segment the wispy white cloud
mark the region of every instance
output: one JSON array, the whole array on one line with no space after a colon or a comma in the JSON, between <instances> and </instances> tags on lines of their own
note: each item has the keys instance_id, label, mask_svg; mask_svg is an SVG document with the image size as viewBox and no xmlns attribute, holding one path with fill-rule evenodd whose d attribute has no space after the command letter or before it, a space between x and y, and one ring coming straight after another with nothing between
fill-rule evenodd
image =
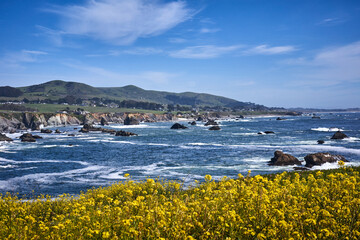
<instances>
[{"instance_id":1,"label":"wispy white cloud","mask_svg":"<svg viewBox=\"0 0 360 240\"><path fill-rule=\"evenodd\" d=\"M170 57L179 58L200 59L207 59L219 57L219 56L233 52L237 50L243 46L239 45L225 46L205 45L200 45L202 46L197 46L187 47L183 49L175 51L169 53Z\"/></svg>"},{"instance_id":2,"label":"wispy white cloud","mask_svg":"<svg viewBox=\"0 0 360 240\"><path fill-rule=\"evenodd\" d=\"M139 55L148 55L159 54L163 52L163 50L161 49L149 47L141 48L143 47L139 47L137 48L125 50L123 52L124 54Z\"/></svg>"},{"instance_id":3,"label":"wispy white cloud","mask_svg":"<svg viewBox=\"0 0 360 240\"><path fill-rule=\"evenodd\" d=\"M35 62L39 60L39 56L43 55L47 55L48 53L46 52L34 50L20 50L22 51L13 52L9 52L4 55L0 60L0 62L3 66L8 67L20 67L22 63L30 63Z\"/></svg>"},{"instance_id":4,"label":"wispy white cloud","mask_svg":"<svg viewBox=\"0 0 360 240\"><path fill-rule=\"evenodd\" d=\"M297 80L296 85L311 86L333 86L345 83L349 83L360 82L360 41L341 46L324 49L315 54L314 56L306 58L290 59L285 63L301 67L302 71L301 78L306 80L298 81Z\"/></svg>"},{"instance_id":5,"label":"wispy white cloud","mask_svg":"<svg viewBox=\"0 0 360 240\"><path fill-rule=\"evenodd\" d=\"M73 69L79 70L83 75L89 75L89 74L97 79L105 79L111 82L118 81L119 85L134 84L141 86L151 87L153 84L157 85L167 84L171 82L175 78L180 74L161 71L147 71L136 73L137 74L124 73L108 70L104 68L86 65L85 64L64 62L63 65Z\"/></svg>"},{"instance_id":6,"label":"wispy white cloud","mask_svg":"<svg viewBox=\"0 0 360 240\"><path fill-rule=\"evenodd\" d=\"M111 56L130 55L151 55L160 54L164 52L162 49L155 48L149 47L138 47L136 48L132 48L124 50L111 50L105 53L101 54L87 54L86 57L102 57Z\"/></svg>"},{"instance_id":7,"label":"wispy white cloud","mask_svg":"<svg viewBox=\"0 0 360 240\"><path fill-rule=\"evenodd\" d=\"M89 0L83 5L58 6L46 10L60 15L62 19L61 33L68 35L80 35L102 40L115 44L124 45L132 43L139 38L149 37L159 35L185 21L189 20L196 13L193 9L188 8L185 1L177 1L165 2L154 0Z\"/></svg>"},{"instance_id":8,"label":"wispy white cloud","mask_svg":"<svg viewBox=\"0 0 360 240\"><path fill-rule=\"evenodd\" d=\"M169 41L171 43L183 43L187 42L187 40L183 38L170 38Z\"/></svg>"},{"instance_id":9,"label":"wispy white cloud","mask_svg":"<svg viewBox=\"0 0 360 240\"><path fill-rule=\"evenodd\" d=\"M279 46L271 47L267 45L260 45L253 48L249 49L245 51L245 54L254 55L272 55L285 54L296 51L298 49L293 46Z\"/></svg>"},{"instance_id":10,"label":"wispy white cloud","mask_svg":"<svg viewBox=\"0 0 360 240\"><path fill-rule=\"evenodd\" d=\"M341 18L333 17L335 18L326 18L317 23L317 25L332 26L341 24L347 21L345 20L347 19Z\"/></svg>"},{"instance_id":11,"label":"wispy white cloud","mask_svg":"<svg viewBox=\"0 0 360 240\"><path fill-rule=\"evenodd\" d=\"M220 29L216 28L201 28L200 31L200 33L214 33L220 31Z\"/></svg>"}]
</instances>

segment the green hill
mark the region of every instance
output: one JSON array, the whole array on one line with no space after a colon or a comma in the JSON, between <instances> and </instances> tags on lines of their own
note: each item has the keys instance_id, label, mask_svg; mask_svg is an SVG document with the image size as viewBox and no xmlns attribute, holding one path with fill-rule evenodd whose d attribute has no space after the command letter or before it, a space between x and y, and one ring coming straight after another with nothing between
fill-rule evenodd
<instances>
[{"instance_id":1,"label":"green hill","mask_svg":"<svg viewBox=\"0 0 360 240\"><path fill-rule=\"evenodd\" d=\"M17 93L16 97L11 97L4 95L0 95L1 100L21 99L25 98L29 100L44 99L58 100L70 96L83 99L99 98L111 100L130 100L146 102L151 102L161 104L167 104L197 106L245 108L257 108L266 109L266 107L252 103L246 103L224 97L209 94L189 92L180 93L176 93L160 91L147 90L131 85L120 87L116 87L106 88L102 87L98 88L87 85L82 83L61 81L62 80L54 80L42 84L16 88L22 92L21 96ZM0 86L0 94L3 87Z\"/></svg>"}]
</instances>

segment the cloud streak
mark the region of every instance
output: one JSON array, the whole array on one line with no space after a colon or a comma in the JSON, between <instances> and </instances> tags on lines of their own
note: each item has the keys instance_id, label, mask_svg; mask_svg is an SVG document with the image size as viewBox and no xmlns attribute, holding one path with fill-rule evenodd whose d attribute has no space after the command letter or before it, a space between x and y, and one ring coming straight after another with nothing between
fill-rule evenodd
<instances>
[{"instance_id":1,"label":"cloud streak","mask_svg":"<svg viewBox=\"0 0 360 240\"><path fill-rule=\"evenodd\" d=\"M207 59L216 58L229 53L233 52L237 50L242 47L239 45L226 46L204 45L199 45L201 46L196 46L188 47L175 51L169 52L169 56L176 58L200 59Z\"/></svg>"},{"instance_id":2,"label":"cloud streak","mask_svg":"<svg viewBox=\"0 0 360 240\"><path fill-rule=\"evenodd\" d=\"M254 55L274 55L285 54L296 51L297 49L293 46L281 46L271 47L267 45L260 45L245 51L245 54Z\"/></svg>"},{"instance_id":3,"label":"cloud streak","mask_svg":"<svg viewBox=\"0 0 360 240\"><path fill-rule=\"evenodd\" d=\"M324 49L320 51L313 56L308 58L288 59L285 63L289 65L298 66L301 70L301 75L296 76L306 80L297 81L294 85L303 86L334 86L342 84L360 82L360 40L346 45Z\"/></svg>"},{"instance_id":4,"label":"cloud streak","mask_svg":"<svg viewBox=\"0 0 360 240\"><path fill-rule=\"evenodd\" d=\"M46 10L62 17L61 32L64 35L74 35L85 36L119 45L124 45L131 44L139 38L145 38L162 34L168 30L173 28L179 24L188 20L196 13L194 10L187 8L185 1L176 1L163 3L159 1L153 0L89 0L84 5L58 6Z\"/></svg>"},{"instance_id":5,"label":"cloud streak","mask_svg":"<svg viewBox=\"0 0 360 240\"><path fill-rule=\"evenodd\" d=\"M47 55L48 53L46 52L34 50L22 50L20 51L14 52L10 52L4 55L4 56L0 61L4 66L9 67L20 67L22 63L30 63L37 62L39 58L39 56L43 55Z\"/></svg>"}]
</instances>

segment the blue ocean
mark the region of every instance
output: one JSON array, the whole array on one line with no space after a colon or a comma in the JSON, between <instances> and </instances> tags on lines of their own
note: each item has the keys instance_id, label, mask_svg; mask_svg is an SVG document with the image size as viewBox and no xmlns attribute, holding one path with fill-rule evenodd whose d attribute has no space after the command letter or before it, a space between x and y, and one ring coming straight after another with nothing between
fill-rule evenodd
<instances>
[{"instance_id":1,"label":"blue ocean","mask_svg":"<svg viewBox=\"0 0 360 240\"><path fill-rule=\"evenodd\" d=\"M62 133L42 134L38 132L32 132L43 137L35 143L20 142L20 133L6 135L16 140L10 143L4 142L0 143L0 194L10 193L29 196L44 194L55 196L63 193L76 194L93 187L106 186L125 179L123 175L128 172L133 180L143 180L147 178L156 178L181 181L188 186L196 180L202 180L206 174L211 174L215 180L225 176L236 178L239 173L246 174L251 169L251 175L293 171L293 166L268 166L268 162L273 156L277 149L294 156L302 161L308 153L325 152L344 155L350 162L346 165L360 165L360 113L319 113L320 119L313 119L310 115L289 117L282 121L277 121L275 116L259 117L240 119L219 120L221 131L209 131L202 121L192 126L186 121L178 121L189 128L184 130L171 130L172 122L144 123L132 126L116 124L105 127L117 130L124 130L137 133L136 137L122 137L99 132L79 133L80 126L51 127L52 130L59 129ZM342 140L331 140L330 138L338 129L350 137ZM339 167L336 163L328 163L311 169L328 169ZM272 131L276 134L257 134L265 131ZM320 139L326 142L321 145L316 142Z\"/></svg>"}]
</instances>

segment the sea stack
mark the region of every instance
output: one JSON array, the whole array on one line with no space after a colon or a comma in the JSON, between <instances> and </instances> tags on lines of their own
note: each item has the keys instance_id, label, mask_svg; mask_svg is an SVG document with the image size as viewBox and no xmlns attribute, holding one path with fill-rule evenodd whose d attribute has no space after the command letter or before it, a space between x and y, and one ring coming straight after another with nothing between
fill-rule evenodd
<instances>
[{"instance_id":1,"label":"sea stack","mask_svg":"<svg viewBox=\"0 0 360 240\"><path fill-rule=\"evenodd\" d=\"M338 131L330 138L333 139L341 139L348 138L348 136L340 131Z\"/></svg>"}]
</instances>

